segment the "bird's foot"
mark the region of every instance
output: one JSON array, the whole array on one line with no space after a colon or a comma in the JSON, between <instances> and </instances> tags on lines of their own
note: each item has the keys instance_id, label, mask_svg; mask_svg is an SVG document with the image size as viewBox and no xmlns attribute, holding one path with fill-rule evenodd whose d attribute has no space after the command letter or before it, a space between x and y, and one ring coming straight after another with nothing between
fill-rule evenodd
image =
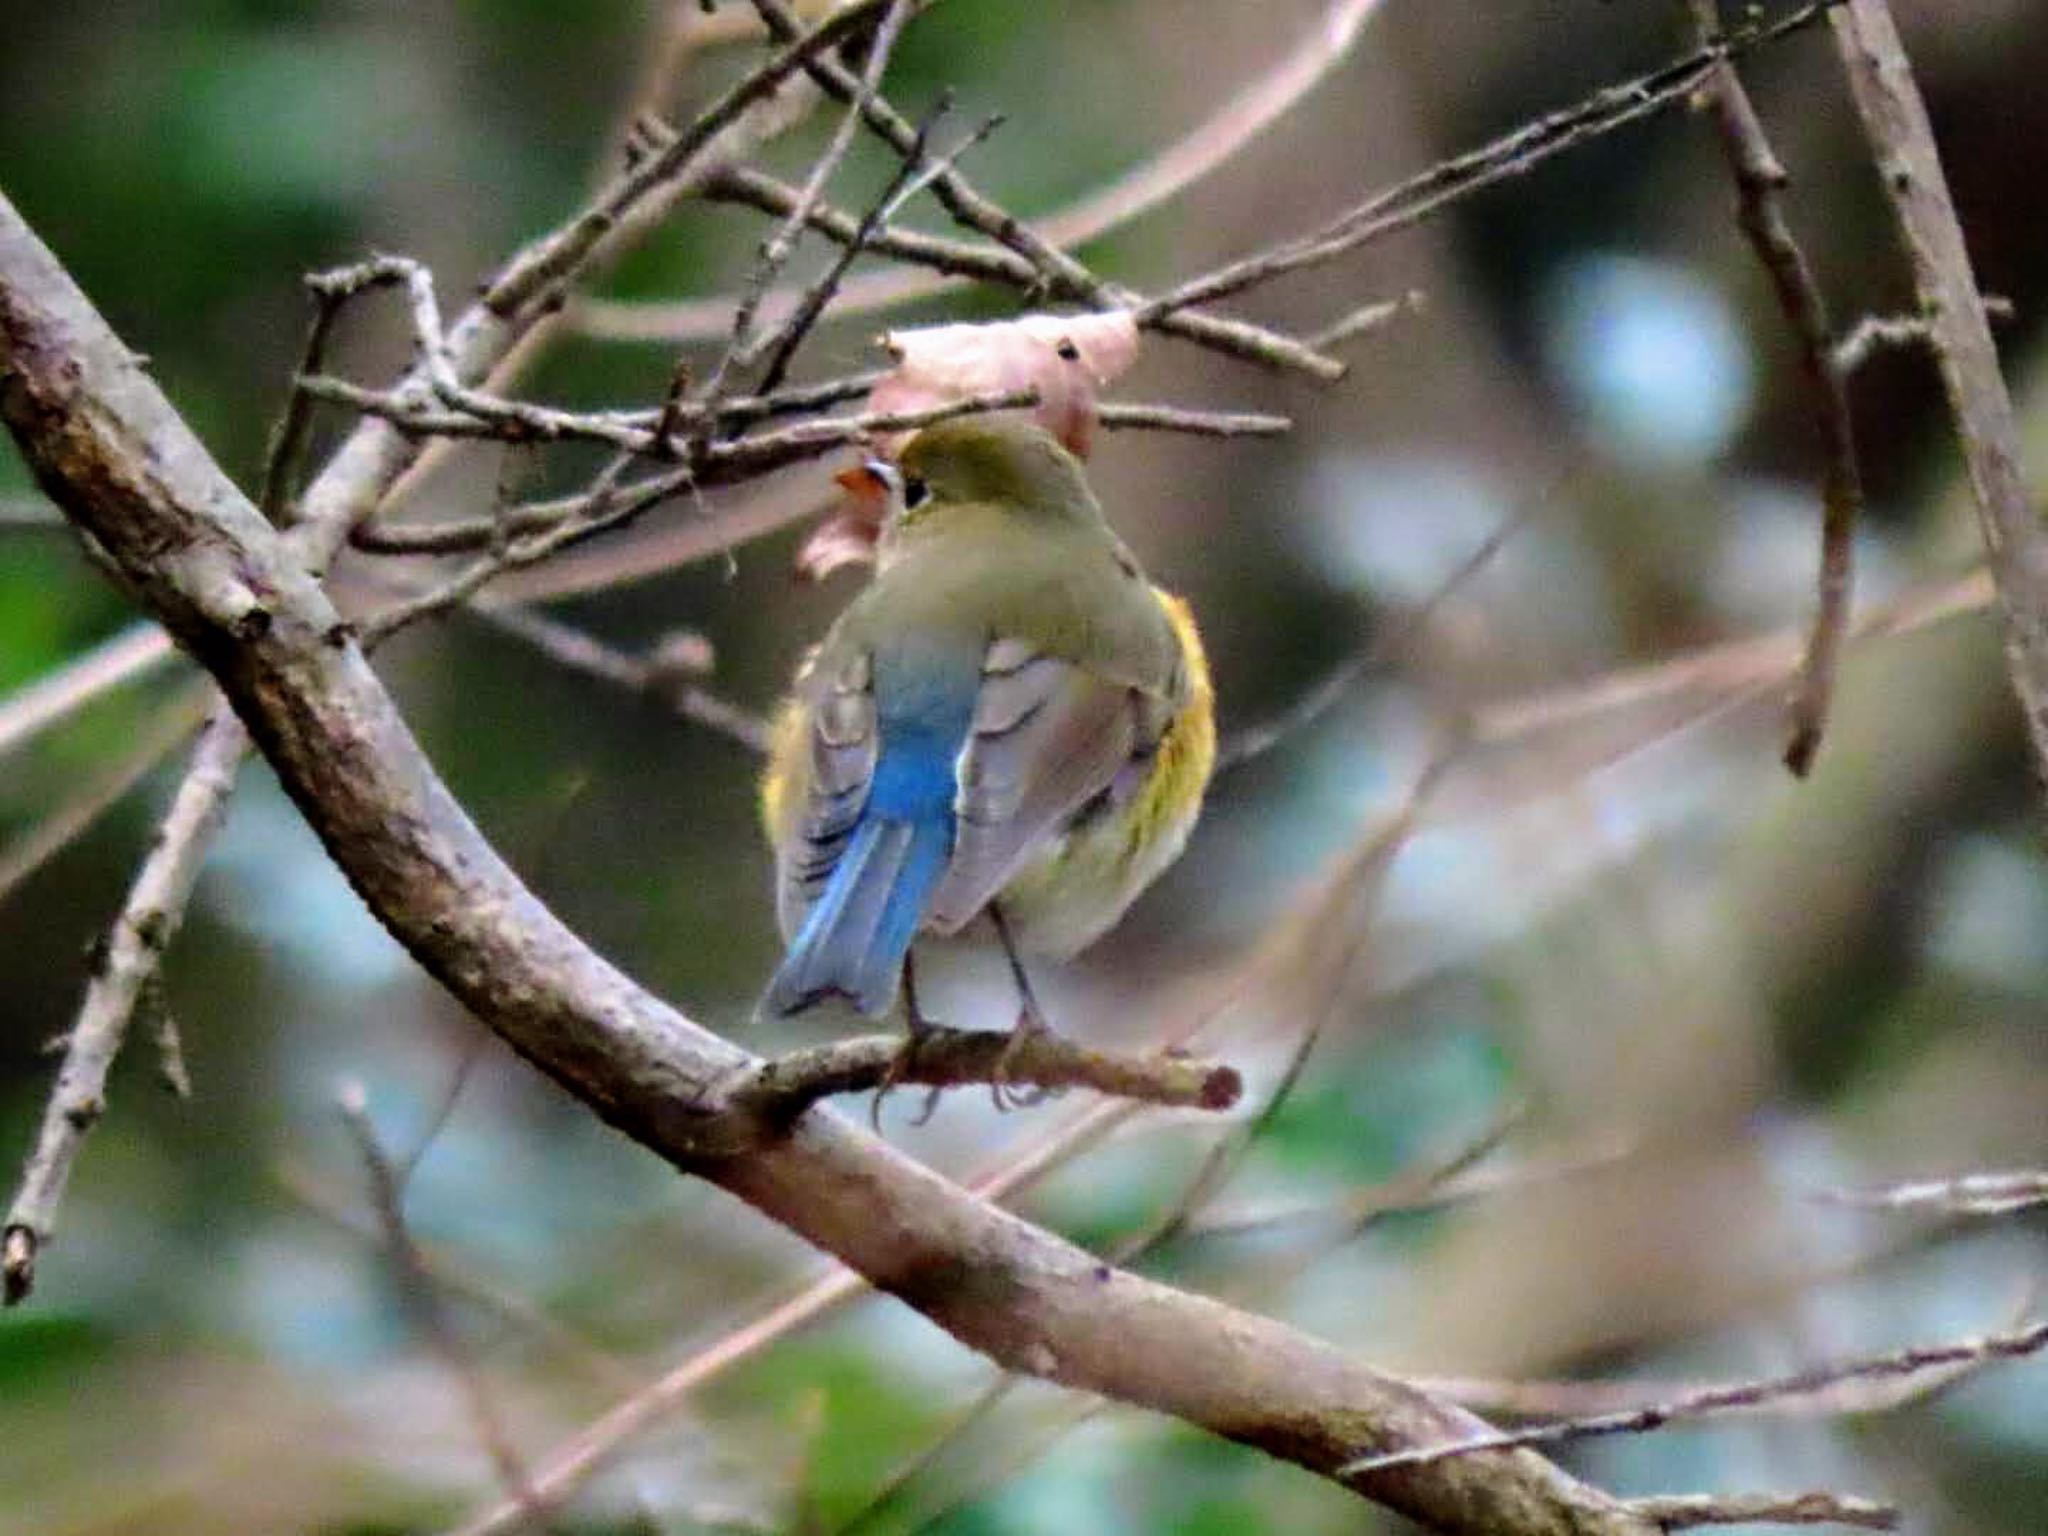
<instances>
[{"instance_id":1,"label":"bird's foot","mask_svg":"<svg viewBox=\"0 0 2048 1536\"><path fill-rule=\"evenodd\" d=\"M1009 1075L1019 1055L1033 1040L1054 1035L1055 1031L1034 1000L1027 995L1005 1046L998 1058L990 1079L991 1099L999 1113L1014 1109L1035 1107L1060 1094L1063 1090L1046 1087L1015 1088L1010 1084Z\"/></svg>"},{"instance_id":2,"label":"bird's foot","mask_svg":"<svg viewBox=\"0 0 2048 1536\"><path fill-rule=\"evenodd\" d=\"M881 1109L886 1097L908 1079L914 1067L918 1051L931 1034L944 1027L937 1022L917 1012L908 1019L908 1030L904 1043L893 1059L871 1102L869 1121L877 1134L881 1134ZM913 1127L922 1127L931 1120L943 1091L939 1086L931 1086L922 1106L910 1122Z\"/></svg>"}]
</instances>

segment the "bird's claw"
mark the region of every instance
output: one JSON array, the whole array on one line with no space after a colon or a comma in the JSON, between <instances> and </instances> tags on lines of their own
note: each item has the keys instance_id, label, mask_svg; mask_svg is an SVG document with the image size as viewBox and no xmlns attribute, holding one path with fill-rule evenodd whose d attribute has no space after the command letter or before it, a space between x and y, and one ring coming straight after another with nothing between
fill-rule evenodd
<instances>
[{"instance_id":1,"label":"bird's claw","mask_svg":"<svg viewBox=\"0 0 2048 1536\"><path fill-rule=\"evenodd\" d=\"M908 1078L918 1051L927 1036L944 1027L918 1012L909 1018L906 1040L892 1061L871 1102L869 1118L872 1130L881 1135L881 1111L884 1099ZM943 1090L940 1086L935 1085L929 1088L924 1104L910 1122L914 1128L928 1124L935 1112Z\"/></svg>"},{"instance_id":2,"label":"bird's claw","mask_svg":"<svg viewBox=\"0 0 2048 1536\"><path fill-rule=\"evenodd\" d=\"M1059 1095L1064 1090L1044 1086L1013 1089L1009 1081L1009 1073L1020 1050L1035 1038L1052 1035L1056 1032L1034 1004L1027 1001L1021 1008L1008 1040L991 1073L990 1084L992 1102L999 1112L1038 1106Z\"/></svg>"}]
</instances>

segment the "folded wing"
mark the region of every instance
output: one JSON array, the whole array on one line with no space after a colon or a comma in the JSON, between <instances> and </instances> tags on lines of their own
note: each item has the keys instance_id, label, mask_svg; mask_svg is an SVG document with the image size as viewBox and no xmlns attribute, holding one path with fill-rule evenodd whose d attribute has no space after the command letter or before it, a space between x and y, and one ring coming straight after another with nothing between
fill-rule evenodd
<instances>
[{"instance_id":1,"label":"folded wing","mask_svg":"<svg viewBox=\"0 0 2048 1536\"><path fill-rule=\"evenodd\" d=\"M1163 702L1126 684L1105 680L1018 640L1003 638L989 647L972 723L958 762L954 851L927 913L928 927L952 933L978 914L1045 839L1061 836L1072 819L1097 798L1113 792L1128 769L1155 749L1167 715Z\"/></svg>"}]
</instances>

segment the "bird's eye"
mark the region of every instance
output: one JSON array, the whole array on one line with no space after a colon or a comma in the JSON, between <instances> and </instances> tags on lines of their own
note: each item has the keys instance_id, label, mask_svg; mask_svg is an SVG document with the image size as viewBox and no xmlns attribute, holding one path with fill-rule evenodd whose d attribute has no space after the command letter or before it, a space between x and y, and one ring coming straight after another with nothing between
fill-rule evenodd
<instances>
[{"instance_id":1,"label":"bird's eye","mask_svg":"<svg viewBox=\"0 0 2048 1536\"><path fill-rule=\"evenodd\" d=\"M929 498L930 490L926 481L921 478L907 475L903 480L902 501L906 510L915 509Z\"/></svg>"}]
</instances>

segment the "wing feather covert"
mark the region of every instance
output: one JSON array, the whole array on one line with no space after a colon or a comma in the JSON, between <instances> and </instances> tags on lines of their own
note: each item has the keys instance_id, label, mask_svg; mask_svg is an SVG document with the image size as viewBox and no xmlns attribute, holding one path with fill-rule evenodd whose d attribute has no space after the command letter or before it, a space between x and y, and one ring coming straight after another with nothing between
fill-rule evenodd
<instances>
[{"instance_id":1,"label":"wing feather covert","mask_svg":"<svg viewBox=\"0 0 2048 1536\"><path fill-rule=\"evenodd\" d=\"M810 682L816 691L807 746L809 772L796 833L779 850L778 915L785 932L793 932L823 892L866 803L879 751L870 657L857 651L830 676L814 674Z\"/></svg>"},{"instance_id":2,"label":"wing feather covert","mask_svg":"<svg viewBox=\"0 0 2048 1536\"><path fill-rule=\"evenodd\" d=\"M988 648L972 726L958 762L955 843L952 857L929 910L928 926L941 933L954 932L978 914L1045 838L1058 836L1078 812L1116 786L1126 767L1155 749L1162 724L1159 702L1126 685L1106 681L1016 639L1001 639Z\"/></svg>"}]
</instances>

